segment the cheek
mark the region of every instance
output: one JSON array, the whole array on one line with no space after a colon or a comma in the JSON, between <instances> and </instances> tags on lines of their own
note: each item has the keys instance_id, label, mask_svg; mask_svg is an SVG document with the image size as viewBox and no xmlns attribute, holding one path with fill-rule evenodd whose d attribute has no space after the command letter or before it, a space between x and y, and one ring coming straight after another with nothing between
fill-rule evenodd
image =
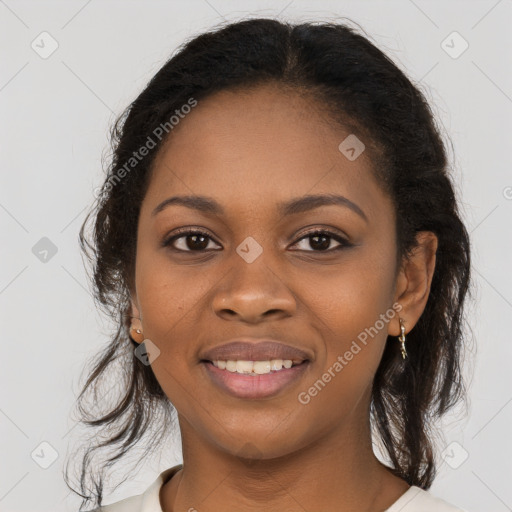
<instances>
[{"instance_id":1,"label":"cheek","mask_svg":"<svg viewBox=\"0 0 512 512\"><path fill-rule=\"evenodd\" d=\"M390 320L396 316L396 312L392 307L394 268L392 247L381 246L379 250L361 250L357 258L352 258L344 265L319 280L317 275L307 288L318 291L309 303L325 346L319 355L319 377L338 397L347 396L347 403L353 403L355 395L359 395L370 385L380 362L387 338ZM323 392L325 400L331 394Z\"/></svg>"},{"instance_id":2,"label":"cheek","mask_svg":"<svg viewBox=\"0 0 512 512\"><path fill-rule=\"evenodd\" d=\"M151 251L142 249L137 252L136 277L136 286L145 338L150 339L158 348L159 354L150 364L156 378L171 403L183 414L192 414L189 402L191 385L190 378L191 366L197 363L197 347L190 341L195 339L198 328L194 313L210 285L206 278L188 280L184 278L183 272L170 264L169 258L165 256L165 251ZM193 272L192 267L183 271Z\"/></svg>"},{"instance_id":3,"label":"cheek","mask_svg":"<svg viewBox=\"0 0 512 512\"><path fill-rule=\"evenodd\" d=\"M194 318L194 312L201 303L202 298L211 284L204 278L188 281L183 276L184 272L193 272L192 267L181 270L172 265L164 250L149 250L143 246L143 237L137 253L136 274L136 287L145 338L150 339L158 348L160 352L158 356L151 364L156 376L163 388L174 387L172 375L185 372L188 366L195 363L197 358L196 347L186 341L194 339L198 324Z\"/></svg>"},{"instance_id":4,"label":"cheek","mask_svg":"<svg viewBox=\"0 0 512 512\"><path fill-rule=\"evenodd\" d=\"M160 248L156 250L150 246L150 241L145 242L145 237L141 235L137 252L136 269L136 288L144 327L150 331L161 336L163 332L172 330L174 325L196 308L202 297L211 285L205 275L198 276L197 267L189 266L183 266L179 267L172 263L165 250ZM195 278L187 278L186 274L195 275Z\"/></svg>"},{"instance_id":5,"label":"cheek","mask_svg":"<svg viewBox=\"0 0 512 512\"><path fill-rule=\"evenodd\" d=\"M342 263L315 275L304 273L301 278L301 288L308 299L308 303L314 315L323 321L330 332L329 338L334 338L337 348L341 349L348 344L366 329L371 327L392 304L393 290L393 255L385 246L379 249L365 248L361 247Z\"/></svg>"}]
</instances>

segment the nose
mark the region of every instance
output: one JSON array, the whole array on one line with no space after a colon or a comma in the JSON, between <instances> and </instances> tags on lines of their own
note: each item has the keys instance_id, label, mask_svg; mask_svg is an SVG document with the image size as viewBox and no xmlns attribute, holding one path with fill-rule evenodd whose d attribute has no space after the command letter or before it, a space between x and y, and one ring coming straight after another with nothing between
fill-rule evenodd
<instances>
[{"instance_id":1,"label":"nose","mask_svg":"<svg viewBox=\"0 0 512 512\"><path fill-rule=\"evenodd\" d=\"M262 255L252 263L248 263L236 254L234 263L231 269L218 285L213 296L212 305L215 313L223 319L236 320L252 324L261 322L270 317L276 319L290 317L295 313L297 306L295 297L285 282L282 276L278 275L276 270L269 267Z\"/></svg>"}]
</instances>

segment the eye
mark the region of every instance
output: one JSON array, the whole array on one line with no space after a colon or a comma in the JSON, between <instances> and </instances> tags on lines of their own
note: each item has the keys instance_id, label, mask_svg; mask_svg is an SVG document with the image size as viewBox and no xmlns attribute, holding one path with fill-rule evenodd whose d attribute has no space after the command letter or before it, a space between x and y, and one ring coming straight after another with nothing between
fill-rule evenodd
<instances>
[{"instance_id":1,"label":"eye","mask_svg":"<svg viewBox=\"0 0 512 512\"><path fill-rule=\"evenodd\" d=\"M177 251L186 252L202 252L208 250L209 242L214 242L211 236L206 232L199 230L186 229L165 239L162 243L163 248L170 246ZM317 229L306 234L297 241L295 245L309 238L310 247L313 247L313 251L302 248L308 252L333 252L352 245L343 237L335 233L325 230ZM333 240L338 243L338 247L330 248L330 247ZM179 242L180 246L175 242Z\"/></svg>"},{"instance_id":2,"label":"eye","mask_svg":"<svg viewBox=\"0 0 512 512\"><path fill-rule=\"evenodd\" d=\"M339 250L345 247L349 247L352 245L343 237L329 231L317 229L308 233L297 241L295 245L300 242L309 238L310 240L309 245L315 249L307 252L331 252ZM329 248L333 239L340 245L333 248Z\"/></svg>"},{"instance_id":3,"label":"eye","mask_svg":"<svg viewBox=\"0 0 512 512\"><path fill-rule=\"evenodd\" d=\"M165 247L170 246L178 251L189 252L200 252L206 250L208 247L208 241L213 241L213 240L208 233L198 230L187 229L166 239L161 244ZM181 247L177 247L176 242L182 239L185 240L180 242Z\"/></svg>"}]
</instances>

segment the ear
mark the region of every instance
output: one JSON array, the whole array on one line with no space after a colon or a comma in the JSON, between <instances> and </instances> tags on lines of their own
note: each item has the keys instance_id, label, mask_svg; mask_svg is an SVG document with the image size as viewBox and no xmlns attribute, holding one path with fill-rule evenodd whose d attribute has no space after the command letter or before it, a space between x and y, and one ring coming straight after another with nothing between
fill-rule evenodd
<instances>
[{"instance_id":1,"label":"ear","mask_svg":"<svg viewBox=\"0 0 512 512\"><path fill-rule=\"evenodd\" d=\"M421 231L416 235L417 245L413 250L412 254L404 259L396 281L395 301L403 307L390 325L389 334L395 336L400 336L400 326L398 317L402 318L406 333L410 332L419 319L425 308L429 295L433 276L435 268L438 239L434 233L429 231Z\"/></svg>"},{"instance_id":2,"label":"ear","mask_svg":"<svg viewBox=\"0 0 512 512\"><path fill-rule=\"evenodd\" d=\"M131 300L131 314L132 320L136 319L140 319L140 313L136 296L132 295Z\"/></svg>"},{"instance_id":3,"label":"ear","mask_svg":"<svg viewBox=\"0 0 512 512\"><path fill-rule=\"evenodd\" d=\"M144 337L141 320L140 311L138 305L136 296L132 294L131 302L130 325L130 335L132 339L138 343L144 342Z\"/></svg>"}]
</instances>

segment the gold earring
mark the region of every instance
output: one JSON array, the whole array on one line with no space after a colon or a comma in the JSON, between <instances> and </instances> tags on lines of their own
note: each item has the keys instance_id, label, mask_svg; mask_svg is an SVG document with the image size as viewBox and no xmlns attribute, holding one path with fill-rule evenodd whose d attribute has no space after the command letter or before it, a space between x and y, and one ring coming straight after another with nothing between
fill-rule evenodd
<instances>
[{"instance_id":1,"label":"gold earring","mask_svg":"<svg viewBox=\"0 0 512 512\"><path fill-rule=\"evenodd\" d=\"M143 333L142 328L134 327L133 323L130 329L130 335L133 340L138 343L140 343L144 341L144 337ZM139 320L140 323L140 319L136 319ZM131 317L134 318L136 317Z\"/></svg>"},{"instance_id":2,"label":"gold earring","mask_svg":"<svg viewBox=\"0 0 512 512\"><path fill-rule=\"evenodd\" d=\"M403 323L403 321L401 317L399 317L399 318L401 333L399 336L399 340L401 344L401 350L402 358L405 359L407 355L407 353L405 347L405 340L406 342L405 333L405 327Z\"/></svg>"}]
</instances>

